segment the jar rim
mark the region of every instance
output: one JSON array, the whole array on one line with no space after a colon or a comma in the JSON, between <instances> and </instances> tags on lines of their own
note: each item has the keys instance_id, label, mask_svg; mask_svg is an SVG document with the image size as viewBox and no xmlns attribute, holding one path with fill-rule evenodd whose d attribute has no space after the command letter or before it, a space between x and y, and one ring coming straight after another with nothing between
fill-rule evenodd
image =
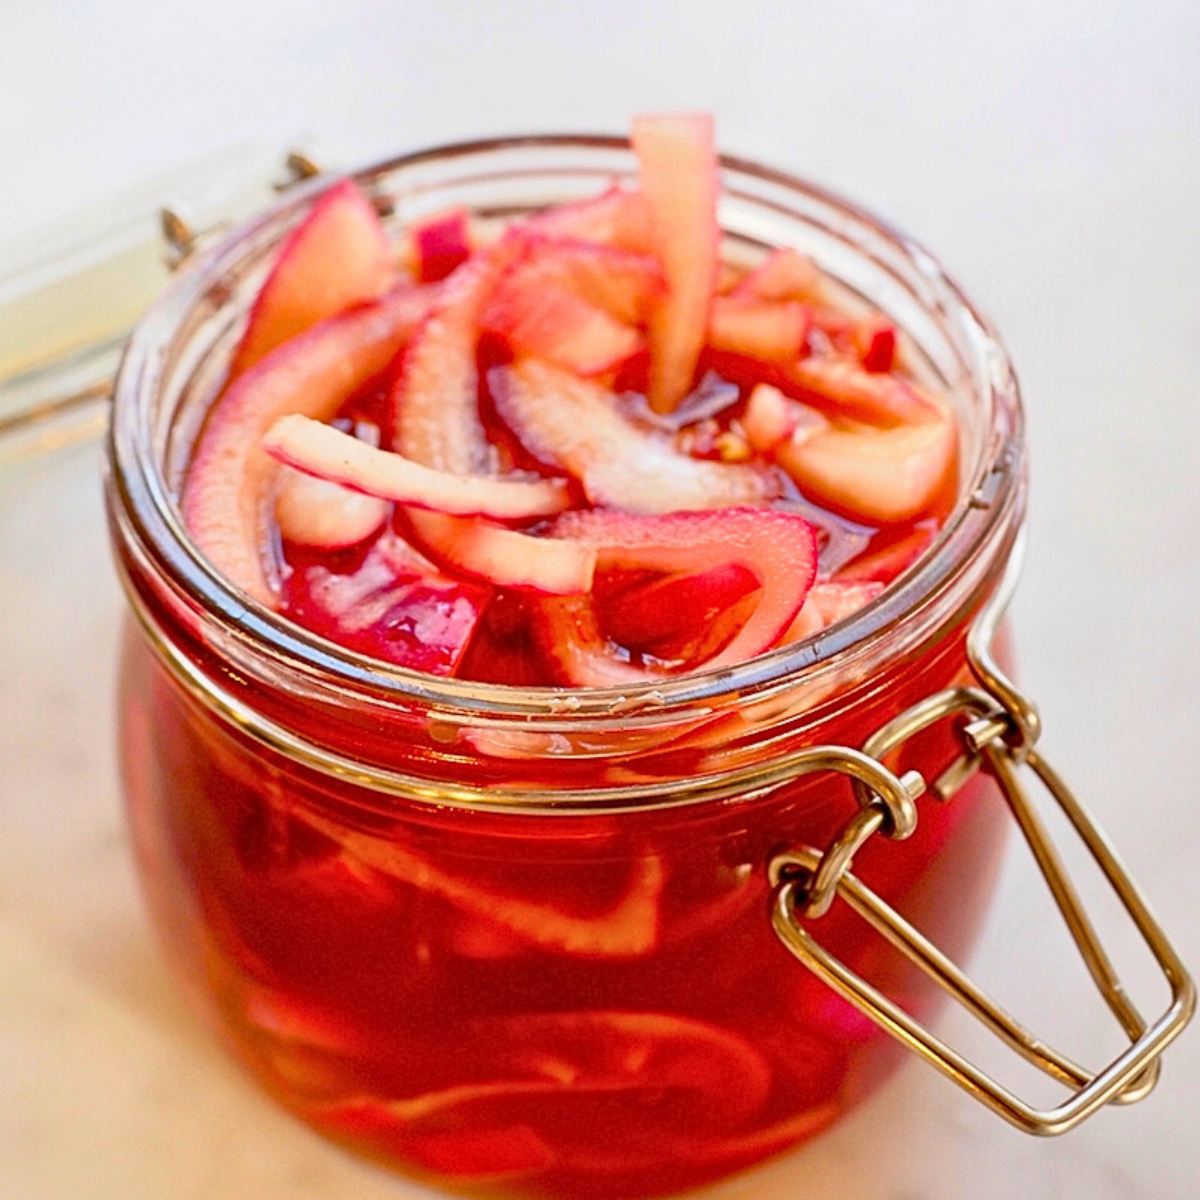
<instances>
[{"instance_id":1,"label":"jar rim","mask_svg":"<svg viewBox=\"0 0 1200 1200\"><path fill-rule=\"evenodd\" d=\"M1018 385L1008 356L993 326L931 253L891 223L834 192L788 172L731 154L719 156L723 177L785 189L823 205L899 252L917 273L941 312L955 311L986 367L992 430L981 440L970 470L963 470L959 499L933 544L914 568L872 602L816 638L776 648L744 662L716 670L699 670L618 687L519 686L437 676L369 658L311 633L253 599L221 575L190 540L155 448L148 417L149 401L164 381L165 348L213 285L274 221L303 209L342 177L362 180L484 153L525 149L630 152L627 138L609 135L537 133L458 141L428 147L302 184L188 261L138 322L126 348L116 386L108 446L109 488L122 536L134 538L141 553L165 568L177 593L225 631L269 651L284 663L385 702L426 705L461 713L557 722L638 714L706 703L732 694L762 693L813 682L877 647L897 623L931 603L952 582L965 562L1013 519L1023 483L1023 416Z\"/></svg>"}]
</instances>

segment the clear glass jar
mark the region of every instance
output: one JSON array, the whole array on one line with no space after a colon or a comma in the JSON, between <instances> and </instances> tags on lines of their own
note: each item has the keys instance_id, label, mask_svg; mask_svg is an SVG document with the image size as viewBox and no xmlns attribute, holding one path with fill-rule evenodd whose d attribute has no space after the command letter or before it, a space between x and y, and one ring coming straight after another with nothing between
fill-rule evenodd
<instances>
[{"instance_id":1,"label":"clear glass jar","mask_svg":"<svg viewBox=\"0 0 1200 1200\"><path fill-rule=\"evenodd\" d=\"M816 639L731 668L618 691L513 688L425 676L362 658L282 620L221 580L188 541L176 503L188 452L272 251L325 185L310 183L185 266L134 332L117 385L107 495L117 562L131 602L120 702L123 775L144 885L170 955L227 1040L272 1094L320 1131L435 1181L550 1196L643 1194L682 1188L737 1169L821 1131L862 1098L894 1062L894 1047L874 1025L794 962L771 928L769 862L789 846L828 846L860 804L844 772L792 770L796 754L820 745L857 747L892 717L935 692L971 681L966 634L1007 570L1025 510L1025 454L1018 391L1008 360L983 318L928 254L872 216L808 183L747 162L726 158L720 216L733 255L751 259L773 245L795 245L906 331L910 359L953 403L962 429L960 501L931 553L873 604ZM619 139L540 137L471 143L407 156L358 173L398 225L455 203L494 219L596 191L634 166ZM969 949L989 900L1002 845L1002 805L983 802L992 780L976 773L948 806L921 800L916 832L902 844L870 840L855 858L855 872L955 957ZM822 919L822 943L919 1015L931 1008L934 989L842 906ZM962 756L960 730L944 720L904 742L888 765L933 781Z\"/></svg>"}]
</instances>

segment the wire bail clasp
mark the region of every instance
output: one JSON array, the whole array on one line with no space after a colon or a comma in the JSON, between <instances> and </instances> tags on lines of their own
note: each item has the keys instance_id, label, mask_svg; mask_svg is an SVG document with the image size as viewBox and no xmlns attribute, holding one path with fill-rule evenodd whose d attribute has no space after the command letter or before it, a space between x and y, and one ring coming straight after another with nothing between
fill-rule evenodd
<instances>
[{"instance_id":1,"label":"wire bail clasp","mask_svg":"<svg viewBox=\"0 0 1200 1200\"><path fill-rule=\"evenodd\" d=\"M9 358L0 374L0 467L31 459L100 434L106 426L120 354L139 313L174 272L248 213L260 210L273 192L280 193L320 173L321 167L308 155L292 150L285 159L282 174L269 183L264 176L268 166L257 152L247 164L240 152L233 161L207 159L169 181L155 180L144 210L138 205L114 227L106 218L97 228L71 226L53 235L53 270L47 270L41 258L0 281L0 330L8 329ZM162 190L168 186L193 200L162 207Z\"/></svg>"},{"instance_id":2,"label":"wire bail clasp","mask_svg":"<svg viewBox=\"0 0 1200 1200\"><path fill-rule=\"evenodd\" d=\"M1036 708L1004 674L990 649L1015 581L1015 566L980 614L968 640L968 661L983 687L949 687L904 711L869 738L861 751L877 761L913 735L943 719L965 718L963 755L928 788L936 799L946 802L980 768L994 779L1025 837L1096 986L1130 1039L1125 1050L1099 1071L1089 1071L1035 1036L1001 1008L915 927L851 872L853 854L890 819L877 796L857 787L860 807L824 852L807 846L775 856L768 869L775 890L772 919L775 932L793 955L860 1012L1007 1121L1025 1132L1046 1136L1067 1132L1107 1103L1132 1103L1146 1096L1157 1082L1162 1052L1192 1018L1196 991L1187 971L1103 832L1035 746L1042 727ZM1059 1106L1041 1110L1021 1099L943 1041L822 946L805 925L825 913L835 898L841 898L870 926L1018 1054L1073 1091ZM1130 1000L1020 778L1022 766L1031 770L1069 821L1126 910L1162 970L1171 990L1171 1004L1148 1024Z\"/></svg>"},{"instance_id":3,"label":"wire bail clasp","mask_svg":"<svg viewBox=\"0 0 1200 1200\"><path fill-rule=\"evenodd\" d=\"M172 205L163 205L159 210L160 233L165 246L165 263L170 272L176 271L196 250L228 231L228 221L220 221L208 228L195 229L182 209ZM271 185L275 193L281 193L322 173L322 167L306 153L293 149L288 152L284 160L285 176Z\"/></svg>"}]
</instances>

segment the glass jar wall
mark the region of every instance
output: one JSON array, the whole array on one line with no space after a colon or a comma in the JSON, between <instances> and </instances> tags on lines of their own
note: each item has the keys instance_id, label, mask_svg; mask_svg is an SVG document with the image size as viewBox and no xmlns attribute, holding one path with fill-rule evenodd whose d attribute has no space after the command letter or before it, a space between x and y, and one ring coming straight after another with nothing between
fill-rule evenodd
<instances>
[{"instance_id":1,"label":"glass jar wall","mask_svg":"<svg viewBox=\"0 0 1200 1200\"><path fill-rule=\"evenodd\" d=\"M122 757L131 819L147 894L172 959L228 1041L275 1097L323 1132L442 1183L532 1195L634 1195L677 1189L746 1165L822 1130L881 1079L893 1058L882 1034L793 962L770 928L767 863L781 848L828 845L856 807L850 782L829 772L785 779L772 766L803 746L857 745L903 708L968 677L965 632L1006 568L1023 514L1024 472L1020 409L1008 362L983 321L927 254L868 215L812 186L751 164L726 159L721 217L731 255L749 261L772 245L795 245L905 330L912 364L954 404L962 430L960 502L930 554L876 602L819 638L728 669L620 691L521 689L423 676L363 659L279 619L217 577L183 532L175 500L188 452L271 251L322 187L312 184L187 266L134 334L117 389L108 495L117 559L132 605L122 678ZM529 138L436 149L361 172L396 224L461 203L487 221L594 191L632 168L625 145L610 139ZM968 948L986 907L1001 846L1002 807L978 775L946 806L924 799L913 838L867 845L855 871L956 957ZM923 1014L933 998L851 914L823 917L822 941L854 968ZM943 723L905 744L891 765L935 779L962 751L958 731Z\"/></svg>"}]
</instances>

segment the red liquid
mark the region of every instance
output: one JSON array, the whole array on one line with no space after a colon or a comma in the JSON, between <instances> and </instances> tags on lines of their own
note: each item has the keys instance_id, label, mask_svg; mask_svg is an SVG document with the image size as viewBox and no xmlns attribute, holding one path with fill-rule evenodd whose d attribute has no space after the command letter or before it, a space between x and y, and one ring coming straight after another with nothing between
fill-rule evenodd
<instances>
[{"instance_id":1,"label":"red liquid","mask_svg":"<svg viewBox=\"0 0 1200 1200\"><path fill-rule=\"evenodd\" d=\"M176 961L243 1060L279 1100L324 1133L447 1185L522 1196L635 1196L682 1188L746 1165L825 1129L881 1079L899 1051L792 959L771 930L765 864L781 846L828 844L854 807L845 783L815 776L752 802L611 816L540 817L452 811L400 803L388 817L367 815L363 793L269 757L184 697L138 639L130 638L124 675L124 764L137 845L152 906ZM986 905L1000 849L1000 809L978 777L948 806L924 804L917 834L904 844L873 841L855 869L955 956L969 946ZM851 965L921 1015L930 1010L930 992L841 904L813 930ZM961 645L955 637L921 663L899 664L885 705L866 705L829 727L822 739L856 743L897 708L961 675ZM906 749L901 763L933 775L958 754L957 735L940 727ZM543 784L567 786L575 770L533 760L499 766ZM698 751L685 748L647 758L647 771L687 773ZM590 783L616 782L621 773L592 763ZM399 743L398 757L417 759L428 747ZM302 733L317 726L292 707Z\"/></svg>"}]
</instances>

